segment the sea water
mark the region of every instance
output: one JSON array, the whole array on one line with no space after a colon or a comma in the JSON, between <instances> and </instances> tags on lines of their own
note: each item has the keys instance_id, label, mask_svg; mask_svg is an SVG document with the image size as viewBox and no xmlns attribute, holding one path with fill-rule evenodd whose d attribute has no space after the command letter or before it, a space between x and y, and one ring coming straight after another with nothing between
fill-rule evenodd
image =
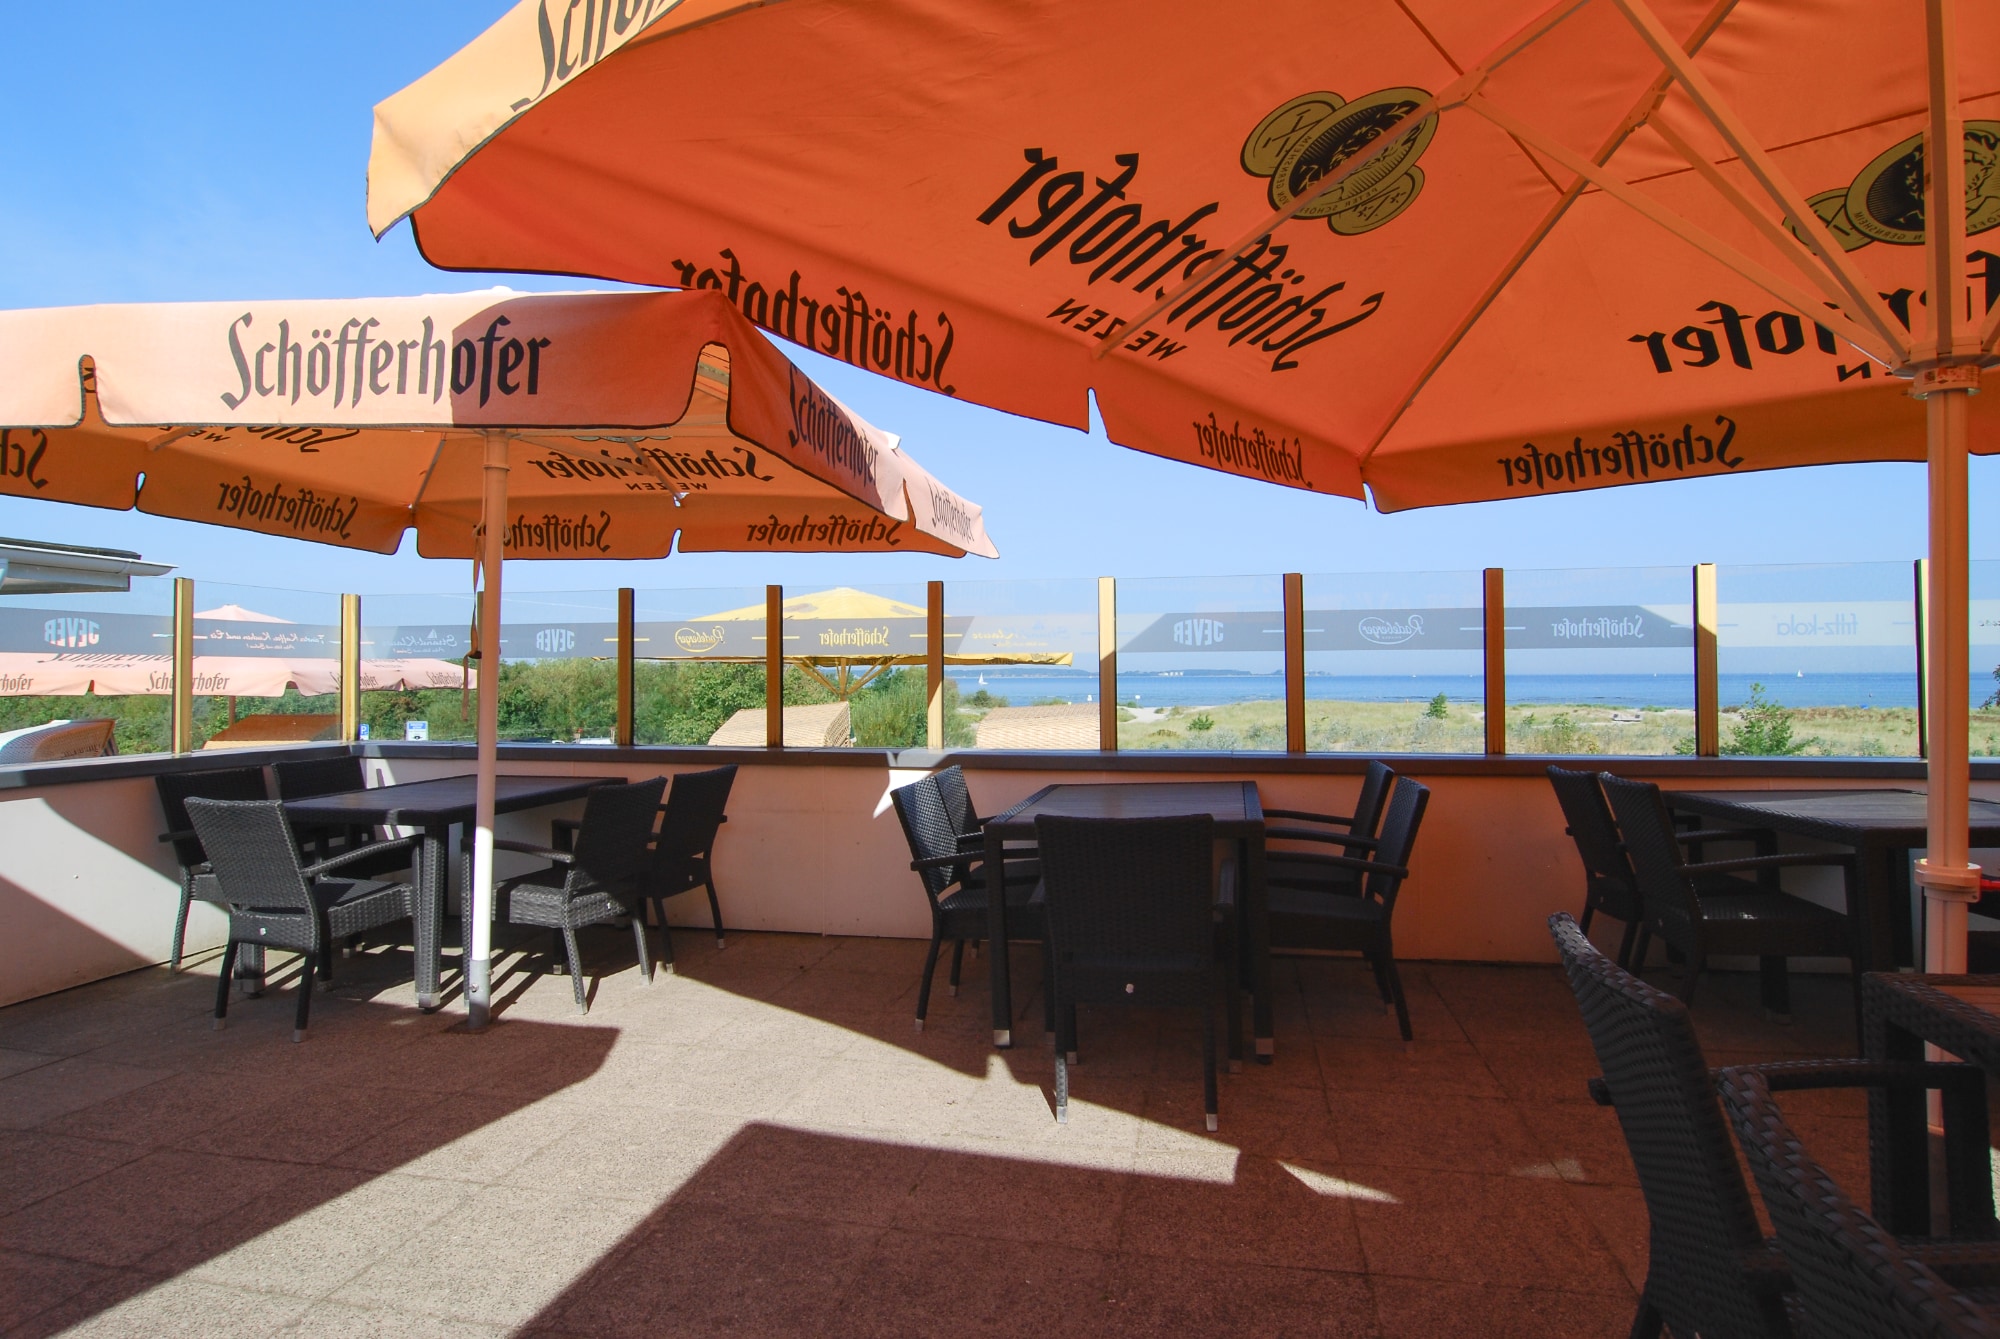
<instances>
[{"instance_id":1,"label":"sea water","mask_svg":"<svg viewBox=\"0 0 2000 1339\"><path fill-rule=\"evenodd\" d=\"M1753 684L1763 684L1765 698L1787 707L1916 707L1917 685L1914 674L1838 673L1795 675L1723 673L1719 676L1719 698L1726 709L1749 701ZM1693 709L1693 679L1686 675L1512 675L1508 677L1508 700L1514 704L1587 705L1632 709L1652 707ZM1209 706L1284 698L1281 674L1206 674L1191 671L1179 674L1123 673L1118 678L1118 700L1143 706ZM1307 674L1307 700L1421 702L1443 692L1451 702L1482 703L1483 681L1478 675L1365 676ZM992 667L980 671L952 670L963 696L984 690L1019 707L1047 699L1081 703L1095 696L1097 679L1090 673ZM1983 703L1996 687L1990 680L1972 683L1972 705Z\"/></svg>"}]
</instances>

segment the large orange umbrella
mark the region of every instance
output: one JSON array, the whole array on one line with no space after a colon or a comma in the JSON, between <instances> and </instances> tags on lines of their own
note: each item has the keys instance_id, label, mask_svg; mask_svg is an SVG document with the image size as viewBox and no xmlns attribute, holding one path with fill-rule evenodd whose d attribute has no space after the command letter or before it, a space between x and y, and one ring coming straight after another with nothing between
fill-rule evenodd
<instances>
[{"instance_id":1,"label":"large orange umbrella","mask_svg":"<svg viewBox=\"0 0 2000 1339\"><path fill-rule=\"evenodd\" d=\"M502 558L657 558L682 549L992 553L979 507L957 496L901 451L895 438L861 419L816 385L719 295L702 293L528 295L492 292L415 298L113 306L0 313L0 493L121 508L391 553L414 525L420 554L479 558L481 663L498 663ZM498 693L480 692L478 714L478 776L467 994L471 1023L483 1025L489 1004L490 923Z\"/></svg>"},{"instance_id":2,"label":"large orange umbrella","mask_svg":"<svg viewBox=\"0 0 2000 1339\"><path fill-rule=\"evenodd\" d=\"M377 232L408 215L425 256L446 267L555 270L711 290L764 329L909 384L1081 428L1092 391L1113 441L1201 465L1396 508L1836 461L1930 459L1933 473L1932 840L1918 879L1942 902L1977 887L1966 853L1965 451L2000 451L2000 415L1969 400L2000 332L2000 178L2000 9L1933 0L1594 0L1293 0L1254 7L1113 0L965 7L925 0L636 3L523 1L456 56L377 108L368 209ZM1962 907L1943 916L1939 966L1962 960Z\"/></svg>"}]
</instances>

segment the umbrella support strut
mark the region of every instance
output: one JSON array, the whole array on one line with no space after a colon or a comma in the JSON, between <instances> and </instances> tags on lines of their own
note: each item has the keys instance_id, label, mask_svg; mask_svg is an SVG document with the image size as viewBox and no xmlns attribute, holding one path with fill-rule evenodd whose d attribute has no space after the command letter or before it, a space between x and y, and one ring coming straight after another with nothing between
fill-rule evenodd
<instances>
[{"instance_id":1,"label":"umbrella support strut","mask_svg":"<svg viewBox=\"0 0 2000 1339\"><path fill-rule=\"evenodd\" d=\"M1919 374L1917 390L1925 394L1928 432L1930 534L1929 545L1930 621L1926 693L1932 715L1928 769L1928 852L1916 863L1915 878L1924 893L1926 918L1924 971L1961 974L1966 968L1967 906L1979 896L1980 867L1969 863L1969 664L1967 436L1968 397L1977 390L1977 367L1946 367Z\"/></svg>"},{"instance_id":2,"label":"umbrella support strut","mask_svg":"<svg viewBox=\"0 0 2000 1339\"><path fill-rule=\"evenodd\" d=\"M500 603L508 488L508 437L501 432L485 433L480 544L481 589L479 596L481 670L478 681L476 797L472 879L466 907L465 984L469 1031L481 1031L489 1022L491 998L490 966L494 871L494 829L497 780L497 717L500 652Z\"/></svg>"}]
</instances>

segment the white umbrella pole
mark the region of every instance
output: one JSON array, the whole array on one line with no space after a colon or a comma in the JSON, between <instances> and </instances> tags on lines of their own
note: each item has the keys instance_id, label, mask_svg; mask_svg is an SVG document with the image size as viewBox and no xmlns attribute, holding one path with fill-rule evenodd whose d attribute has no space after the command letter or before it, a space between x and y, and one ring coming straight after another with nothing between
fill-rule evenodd
<instances>
[{"instance_id":1,"label":"white umbrella pole","mask_svg":"<svg viewBox=\"0 0 2000 1339\"><path fill-rule=\"evenodd\" d=\"M1928 383L1929 553L1930 611L1927 698L1930 711L1926 858L1917 861L1916 878L1926 901L1925 970L1932 973L1962 973L1966 966L1967 906L1978 897L1980 868L1969 863L1969 666L1967 402L1977 384L1977 369L1945 367L1919 375L1919 389Z\"/></svg>"},{"instance_id":2,"label":"white umbrella pole","mask_svg":"<svg viewBox=\"0 0 2000 1339\"><path fill-rule=\"evenodd\" d=\"M494 870L494 830L497 777L497 717L500 657L501 583L507 510L508 438L494 431L485 435L482 501L481 584L479 599L480 660L477 715L477 771L473 868L468 909L469 941L465 947L468 1028L476 1032L487 1025L490 1008L490 965Z\"/></svg>"}]
</instances>

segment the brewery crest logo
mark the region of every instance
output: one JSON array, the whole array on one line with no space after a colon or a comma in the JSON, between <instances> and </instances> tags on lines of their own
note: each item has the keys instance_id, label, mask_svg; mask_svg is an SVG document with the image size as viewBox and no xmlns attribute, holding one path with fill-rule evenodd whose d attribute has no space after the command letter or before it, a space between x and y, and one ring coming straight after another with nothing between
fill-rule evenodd
<instances>
[{"instance_id":1,"label":"brewery crest logo","mask_svg":"<svg viewBox=\"0 0 2000 1339\"><path fill-rule=\"evenodd\" d=\"M1847 252L1878 242L1906 247L1924 244L1924 137L1919 133L1889 148L1866 165L1848 186L1821 191L1806 201ZM1968 120L1964 124L1966 234L1974 235L2000 225L2000 120Z\"/></svg>"},{"instance_id":2,"label":"brewery crest logo","mask_svg":"<svg viewBox=\"0 0 2000 1339\"><path fill-rule=\"evenodd\" d=\"M1246 138L1240 159L1245 172L1268 179L1270 204L1279 210L1385 134L1400 132L1398 141L1325 194L1301 209L1295 218L1323 218L1336 235L1357 235L1381 226L1404 212L1421 191L1425 178L1417 162L1435 134L1438 119L1435 111L1409 130L1400 130L1405 119L1430 96L1422 89L1395 86L1349 101L1332 92L1319 91L1295 97L1268 114Z\"/></svg>"}]
</instances>

